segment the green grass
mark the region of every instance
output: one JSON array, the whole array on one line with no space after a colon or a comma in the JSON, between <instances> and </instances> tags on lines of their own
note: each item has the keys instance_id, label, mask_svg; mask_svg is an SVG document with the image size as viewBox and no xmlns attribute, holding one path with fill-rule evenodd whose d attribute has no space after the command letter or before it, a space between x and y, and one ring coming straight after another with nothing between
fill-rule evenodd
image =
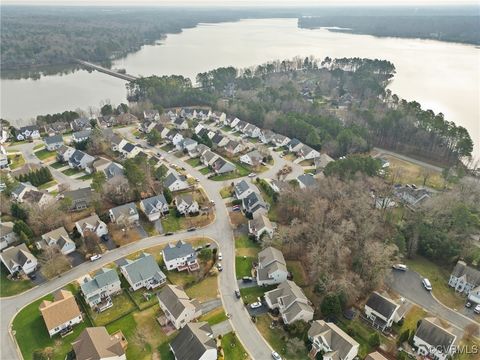
<instances>
[{"instance_id":1,"label":"green grass","mask_svg":"<svg viewBox=\"0 0 480 360\"><path fill-rule=\"evenodd\" d=\"M293 280L297 285L301 287L308 286L308 280L304 269L301 261L287 261L287 268L289 272L293 275Z\"/></svg>"},{"instance_id":2,"label":"green grass","mask_svg":"<svg viewBox=\"0 0 480 360\"><path fill-rule=\"evenodd\" d=\"M220 190L220 194L223 199L228 198L232 196L232 187L230 186L226 186L228 187L225 187Z\"/></svg>"},{"instance_id":3,"label":"green grass","mask_svg":"<svg viewBox=\"0 0 480 360\"><path fill-rule=\"evenodd\" d=\"M57 156L55 151L48 151L47 149L43 149L35 152L34 153L35 155L38 159L43 160Z\"/></svg>"},{"instance_id":4,"label":"green grass","mask_svg":"<svg viewBox=\"0 0 480 360\"><path fill-rule=\"evenodd\" d=\"M265 292L269 291L275 288L275 287L276 286L272 285L271 286L267 286L263 287L258 286L240 289L240 292L243 300L247 303L251 303L257 301L257 298L263 296Z\"/></svg>"},{"instance_id":5,"label":"green grass","mask_svg":"<svg viewBox=\"0 0 480 360\"><path fill-rule=\"evenodd\" d=\"M58 169L63 167L67 165L66 164L58 162L56 162L49 165L50 166L55 169Z\"/></svg>"},{"instance_id":6,"label":"green grass","mask_svg":"<svg viewBox=\"0 0 480 360\"><path fill-rule=\"evenodd\" d=\"M158 289L150 291L143 289L139 289L133 292L129 292L129 294L133 300L140 309L145 309L158 303L157 296L156 298L155 292L159 290ZM146 297L144 297L144 294L150 294L150 297L148 301Z\"/></svg>"},{"instance_id":7,"label":"green grass","mask_svg":"<svg viewBox=\"0 0 480 360\"><path fill-rule=\"evenodd\" d=\"M78 178L78 180L80 180L84 181L89 180L93 178L93 174L87 174L85 175L84 175Z\"/></svg>"},{"instance_id":8,"label":"green grass","mask_svg":"<svg viewBox=\"0 0 480 360\"><path fill-rule=\"evenodd\" d=\"M185 291L190 298L194 298L202 302L213 299L217 298L218 286L218 281L217 276L209 276L197 283L192 286L186 288Z\"/></svg>"},{"instance_id":9,"label":"green grass","mask_svg":"<svg viewBox=\"0 0 480 360\"><path fill-rule=\"evenodd\" d=\"M24 165L25 164L25 160L22 154L14 154L10 155L7 155L9 162L9 166L12 170L20 167Z\"/></svg>"},{"instance_id":10,"label":"green grass","mask_svg":"<svg viewBox=\"0 0 480 360\"><path fill-rule=\"evenodd\" d=\"M0 297L6 297L15 295L23 292L33 287L33 283L29 280L19 280L13 281L8 279L7 276L9 274L7 269L1 263L0 274Z\"/></svg>"},{"instance_id":11,"label":"green grass","mask_svg":"<svg viewBox=\"0 0 480 360\"><path fill-rule=\"evenodd\" d=\"M218 308L213 310L206 314L201 316L198 321L204 321L208 322L210 326L221 323L227 320L228 319L222 307Z\"/></svg>"},{"instance_id":12,"label":"green grass","mask_svg":"<svg viewBox=\"0 0 480 360\"><path fill-rule=\"evenodd\" d=\"M73 333L62 339L58 334L51 339L39 310L39 305L44 299L49 300L53 299L53 295L49 295L36 301L22 309L13 320L13 328L17 342L24 359L29 360L33 359L33 354L36 349L54 348L52 360L64 360L66 355L71 349L71 342L75 341L81 332L87 327L93 326L85 316L83 322L74 327Z\"/></svg>"},{"instance_id":13,"label":"green grass","mask_svg":"<svg viewBox=\"0 0 480 360\"><path fill-rule=\"evenodd\" d=\"M221 345L223 349L224 353L224 360L239 360L248 358L248 355L240 342L234 333L231 332L223 336L221 341Z\"/></svg>"},{"instance_id":14,"label":"green grass","mask_svg":"<svg viewBox=\"0 0 480 360\"><path fill-rule=\"evenodd\" d=\"M161 149L168 152L169 151L174 149L176 147L173 144L169 143L167 144L166 144L160 147L160 149Z\"/></svg>"},{"instance_id":15,"label":"green grass","mask_svg":"<svg viewBox=\"0 0 480 360\"><path fill-rule=\"evenodd\" d=\"M45 190L43 189L48 189L50 187L55 186L53 185L57 184L56 180L52 180L52 181L45 183L39 186L38 189Z\"/></svg>"},{"instance_id":16,"label":"green grass","mask_svg":"<svg viewBox=\"0 0 480 360\"><path fill-rule=\"evenodd\" d=\"M168 273L166 273L167 279L168 279L170 283L184 287L184 289L187 284L195 283L196 279L195 275L186 271L180 272L179 272L175 270L171 271L168 271Z\"/></svg>"},{"instance_id":17,"label":"green grass","mask_svg":"<svg viewBox=\"0 0 480 360\"><path fill-rule=\"evenodd\" d=\"M122 293L113 297L112 298L113 306L110 308L100 313L97 313L90 308L86 309L96 326L102 326L106 325L128 313L135 309L135 305L126 293Z\"/></svg>"},{"instance_id":18,"label":"green grass","mask_svg":"<svg viewBox=\"0 0 480 360\"><path fill-rule=\"evenodd\" d=\"M196 167L202 164L201 163L201 162L199 158L192 158L187 160L186 159L186 163L195 168Z\"/></svg>"},{"instance_id":19,"label":"green grass","mask_svg":"<svg viewBox=\"0 0 480 360\"><path fill-rule=\"evenodd\" d=\"M33 149L33 150L37 150L43 148L44 148L44 144L42 143L35 145Z\"/></svg>"},{"instance_id":20,"label":"green grass","mask_svg":"<svg viewBox=\"0 0 480 360\"><path fill-rule=\"evenodd\" d=\"M237 278L241 278L245 276L252 276L252 262L256 259L252 257L235 256L235 260L236 276Z\"/></svg>"},{"instance_id":21,"label":"green grass","mask_svg":"<svg viewBox=\"0 0 480 360\"><path fill-rule=\"evenodd\" d=\"M376 350L369 345L369 339L371 335L377 332L368 325L360 320L359 319L355 319L351 321L345 319L341 319L338 325L341 329L348 333L349 328L353 330L355 335L353 337L360 345L359 349L359 353L360 358L364 358L371 352ZM379 333L381 342L382 344L388 340L384 336Z\"/></svg>"},{"instance_id":22,"label":"green grass","mask_svg":"<svg viewBox=\"0 0 480 360\"><path fill-rule=\"evenodd\" d=\"M64 170L61 172L68 176L70 176L78 174L83 172L83 171L79 169L69 168Z\"/></svg>"},{"instance_id":23,"label":"green grass","mask_svg":"<svg viewBox=\"0 0 480 360\"><path fill-rule=\"evenodd\" d=\"M260 244L249 237L245 234L241 234L235 238L235 244L236 248L256 248L260 249Z\"/></svg>"},{"instance_id":24,"label":"green grass","mask_svg":"<svg viewBox=\"0 0 480 360\"><path fill-rule=\"evenodd\" d=\"M313 169L308 169L304 170L304 173L307 174L316 174L316 169L312 168Z\"/></svg>"},{"instance_id":25,"label":"green grass","mask_svg":"<svg viewBox=\"0 0 480 360\"><path fill-rule=\"evenodd\" d=\"M165 233L170 232L175 232L181 229L181 220L180 218L175 216L175 209L171 207L170 212L170 213L165 216L165 217L161 219L162 226Z\"/></svg>"},{"instance_id":26,"label":"green grass","mask_svg":"<svg viewBox=\"0 0 480 360\"><path fill-rule=\"evenodd\" d=\"M211 172L209 168L207 167L203 167L205 168L202 168L198 171L202 174L205 175Z\"/></svg>"}]
</instances>

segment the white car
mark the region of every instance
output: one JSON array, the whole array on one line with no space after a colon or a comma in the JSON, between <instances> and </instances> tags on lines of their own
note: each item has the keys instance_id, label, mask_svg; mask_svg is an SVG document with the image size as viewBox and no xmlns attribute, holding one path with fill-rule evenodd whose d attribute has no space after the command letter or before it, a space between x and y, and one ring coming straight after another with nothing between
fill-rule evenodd
<instances>
[{"instance_id":1,"label":"white car","mask_svg":"<svg viewBox=\"0 0 480 360\"><path fill-rule=\"evenodd\" d=\"M474 309L474 311L476 314L480 314L480 305L476 305Z\"/></svg>"},{"instance_id":2,"label":"white car","mask_svg":"<svg viewBox=\"0 0 480 360\"><path fill-rule=\"evenodd\" d=\"M408 269L406 265L402 264L394 264L392 267L393 269L401 271L407 271Z\"/></svg>"},{"instance_id":3,"label":"white car","mask_svg":"<svg viewBox=\"0 0 480 360\"><path fill-rule=\"evenodd\" d=\"M219 252L217 257L220 262L223 258L222 254L223 253Z\"/></svg>"},{"instance_id":4,"label":"white car","mask_svg":"<svg viewBox=\"0 0 480 360\"><path fill-rule=\"evenodd\" d=\"M253 309L259 308L263 305L262 304L261 302L255 302L251 304L250 303L250 308Z\"/></svg>"},{"instance_id":5,"label":"white car","mask_svg":"<svg viewBox=\"0 0 480 360\"><path fill-rule=\"evenodd\" d=\"M277 360L282 360L282 359L278 353L274 351L273 351L271 355L272 359Z\"/></svg>"},{"instance_id":6,"label":"white car","mask_svg":"<svg viewBox=\"0 0 480 360\"><path fill-rule=\"evenodd\" d=\"M102 256L99 254L95 254L90 257L90 261L92 261L92 262L97 260L101 258Z\"/></svg>"},{"instance_id":7,"label":"white car","mask_svg":"<svg viewBox=\"0 0 480 360\"><path fill-rule=\"evenodd\" d=\"M256 173L253 173L253 172L249 174L248 177L252 178L256 176Z\"/></svg>"},{"instance_id":8,"label":"white car","mask_svg":"<svg viewBox=\"0 0 480 360\"><path fill-rule=\"evenodd\" d=\"M432 291L432 286L429 280L430 279L424 278L422 281L422 283L425 289L429 291Z\"/></svg>"}]
</instances>

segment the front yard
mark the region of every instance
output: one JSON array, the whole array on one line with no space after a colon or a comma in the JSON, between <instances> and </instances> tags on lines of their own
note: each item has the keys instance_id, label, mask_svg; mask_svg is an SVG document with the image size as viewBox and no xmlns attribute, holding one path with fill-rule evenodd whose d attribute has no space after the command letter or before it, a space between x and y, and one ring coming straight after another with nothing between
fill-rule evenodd
<instances>
[{"instance_id":1,"label":"front yard","mask_svg":"<svg viewBox=\"0 0 480 360\"><path fill-rule=\"evenodd\" d=\"M221 323L226 320L228 319L223 308L219 307L220 308L215 309L204 315L200 317L198 321L204 321L208 322L210 326Z\"/></svg>"},{"instance_id":2,"label":"front yard","mask_svg":"<svg viewBox=\"0 0 480 360\"><path fill-rule=\"evenodd\" d=\"M269 291L275 288L277 286L273 285L269 285L271 286L260 287L262 286L257 286L245 288L240 289L241 296L245 303L250 303L258 301L257 298L263 296L265 292Z\"/></svg>"},{"instance_id":3,"label":"front yard","mask_svg":"<svg viewBox=\"0 0 480 360\"><path fill-rule=\"evenodd\" d=\"M65 175L70 176L78 174L83 173L83 171L79 169L69 168L61 172L65 174Z\"/></svg>"},{"instance_id":4,"label":"front yard","mask_svg":"<svg viewBox=\"0 0 480 360\"><path fill-rule=\"evenodd\" d=\"M0 272L0 297L6 297L15 295L23 292L33 287L33 283L29 280L10 280L6 277L9 274L7 269L1 263Z\"/></svg>"},{"instance_id":5,"label":"front yard","mask_svg":"<svg viewBox=\"0 0 480 360\"><path fill-rule=\"evenodd\" d=\"M223 359L228 360L236 360L249 359L249 357L242 345L234 333L230 332L222 337L221 342L222 347L224 356Z\"/></svg>"},{"instance_id":6,"label":"front yard","mask_svg":"<svg viewBox=\"0 0 480 360\"><path fill-rule=\"evenodd\" d=\"M241 256L236 256L235 261L236 275L237 279L239 279L245 276L252 276L252 263L257 259L253 257Z\"/></svg>"},{"instance_id":7,"label":"front yard","mask_svg":"<svg viewBox=\"0 0 480 360\"><path fill-rule=\"evenodd\" d=\"M176 216L176 211L174 208L170 208L170 213L161 219L161 222L163 227L164 233L171 232L176 232L181 230L185 230L192 227L202 227L210 223L213 219L213 215L204 214L193 216Z\"/></svg>"},{"instance_id":8,"label":"front yard","mask_svg":"<svg viewBox=\"0 0 480 360\"><path fill-rule=\"evenodd\" d=\"M50 151L44 148L44 149L37 151L34 152L35 155L38 159L43 160L54 158L55 158L56 154L56 152L54 151Z\"/></svg>"},{"instance_id":9,"label":"front yard","mask_svg":"<svg viewBox=\"0 0 480 360\"><path fill-rule=\"evenodd\" d=\"M199 158L192 158L187 160L186 159L186 163L195 168L196 167L202 164Z\"/></svg>"},{"instance_id":10,"label":"front yard","mask_svg":"<svg viewBox=\"0 0 480 360\"><path fill-rule=\"evenodd\" d=\"M19 154L11 154L7 155L8 160L10 169L13 170L22 166L25 164L25 160L22 154L18 153Z\"/></svg>"}]
</instances>

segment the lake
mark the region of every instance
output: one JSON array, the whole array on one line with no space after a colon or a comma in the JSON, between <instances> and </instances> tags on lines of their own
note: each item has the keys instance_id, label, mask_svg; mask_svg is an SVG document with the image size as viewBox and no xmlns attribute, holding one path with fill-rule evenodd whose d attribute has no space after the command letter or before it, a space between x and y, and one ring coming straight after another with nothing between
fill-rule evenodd
<instances>
[{"instance_id":1,"label":"lake","mask_svg":"<svg viewBox=\"0 0 480 360\"><path fill-rule=\"evenodd\" d=\"M479 48L468 45L416 39L382 38L338 32L331 32L325 29L298 29L296 19L256 19L216 24L201 24L195 28L188 29L179 34L168 35L160 44L143 46L141 50L115 62L113 68L124 68L131 75L158 75L179 74L190 77L194 81L197 73L223 66L247 67L271 60L313 55L318 58L331 57L360 57L386 59L394 63L397 73L390 87L393 92L408 100L416 100L425 108L444 113L446 119L467 128L475 144L475 158L480 159L480 67ZM87 110L90 106L98 108L101 103L108 100L115 104L126 100L125 82L101 73L81 70L70 74L46 76L38 80L25 79L19 80L1 80L1 117L10 120L15 124L24 123L38 114L52 113L79 108Z\"/></svg>"}]
</instances>

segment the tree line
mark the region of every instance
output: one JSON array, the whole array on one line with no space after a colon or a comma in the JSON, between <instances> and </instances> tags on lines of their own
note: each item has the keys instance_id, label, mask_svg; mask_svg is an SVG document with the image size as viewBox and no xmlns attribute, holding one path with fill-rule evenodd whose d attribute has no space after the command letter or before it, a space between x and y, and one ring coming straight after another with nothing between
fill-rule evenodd
<instances>
[{"instance_id":1,"label":"tree line","mask_svg":"<svg viewBox=\"0 0 480 360\"><path fill-rule=\"evenodd\" d=\"M22 174L16 177L17 180L21 182L30 182L32 185L37 187L53 180L53 177L50 171L47 167L42 167L42 168L35 170L33 170L25 174Z\"/></svg>"}]
</instances>

